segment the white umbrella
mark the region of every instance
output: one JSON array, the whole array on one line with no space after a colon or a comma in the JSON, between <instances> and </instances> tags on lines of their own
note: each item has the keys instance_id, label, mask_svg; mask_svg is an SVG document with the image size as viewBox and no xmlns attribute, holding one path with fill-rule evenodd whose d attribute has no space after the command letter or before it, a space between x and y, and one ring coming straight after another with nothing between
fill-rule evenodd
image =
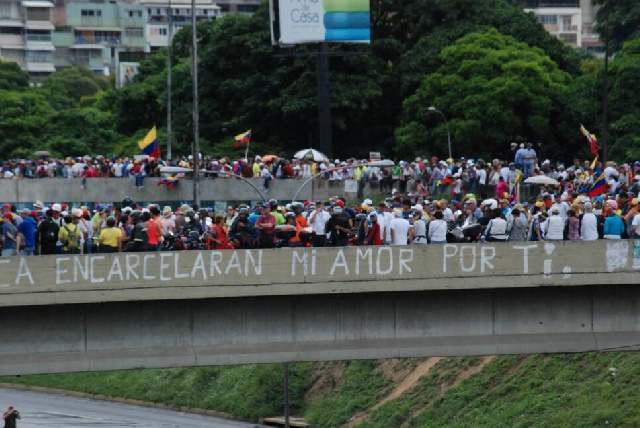
<instances>
[{"instance_id":1,"label":"white umbrella","mask_svg":"<svg viewBox=\"0 0 640 428\"><path fill-rule=\"evenodd\" d=\"M554 179L547 176L541 175L537 175L539 176L535 176L527 178L527 179L523 182L531 184L552 185L558 185L559 183L558 181Z\"/></svg>"},{"instance_id":2,"label":"white umbrella","mask_svg":"<svg viewBox=\"0 0 640 428\"><path fill-rule=\"evenodd\" d=\"M320 152L314 149L307 149L301 150L295 153L294 158L302 160L312 160L317 162L321 162L328 158L327 156Z\"/></svg>"}]
</instances>

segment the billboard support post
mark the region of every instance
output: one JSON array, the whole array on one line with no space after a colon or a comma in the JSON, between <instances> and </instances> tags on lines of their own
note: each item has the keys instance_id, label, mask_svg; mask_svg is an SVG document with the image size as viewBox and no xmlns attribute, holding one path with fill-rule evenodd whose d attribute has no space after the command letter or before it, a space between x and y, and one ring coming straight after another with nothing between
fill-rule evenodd
<instances>
[{"instance_id":1,"label":"billboard support post","mask_svg":"<svg viewBox=\"0 0 640 428\"><path fill-rule=\"evenodd\" d=\"M317 57L317 72L318 94L318 114L319 136L319 150L329 157L333 157L332 123L330 85L329 72L329 51L327 42L320 42Z\"/></svg>"}]
</instances>

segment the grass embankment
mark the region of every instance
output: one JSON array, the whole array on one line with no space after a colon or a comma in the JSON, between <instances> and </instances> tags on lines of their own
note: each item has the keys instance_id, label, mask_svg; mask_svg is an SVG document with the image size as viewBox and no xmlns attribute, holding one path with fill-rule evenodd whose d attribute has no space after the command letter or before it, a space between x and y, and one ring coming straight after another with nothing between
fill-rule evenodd
<instances>
[{"instance_id":1,"label":"grass embankment","mask_svg":"<svg viewBox=\"0 0 640 428\"><path fill-rule=\"evenodd\" d=\"M422 360L397 360L393 364L371 361L290 364L290 396L293 413L304 417L316 427L356 426L365 428L416 427L537 427L640 426L640 353L601 353L553 355L443 358L418 378L396 398L388 399L390 393ZM282 382L282 364L180 369L163 369L0 378L0 381L80 391L97 394L142 400L174 406L182 406L214 410L253 420L260 417L282 414L283 405Z\"/></svg>"}]
</instances>

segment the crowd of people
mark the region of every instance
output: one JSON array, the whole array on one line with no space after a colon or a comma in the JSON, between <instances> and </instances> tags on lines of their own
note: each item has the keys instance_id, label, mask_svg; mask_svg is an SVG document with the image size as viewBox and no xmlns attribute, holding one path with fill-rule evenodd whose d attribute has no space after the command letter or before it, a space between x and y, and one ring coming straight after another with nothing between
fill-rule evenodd
<instances>
[{"instance_id":1,"label":"crowd of people","mask_svg":"<svg viewBox=\"0 0 640 428\"><path fill-rule=\"evenodd\" d=\"M512 143L510 160L416 158L412 161L399 161L388 167L367 166L367 160L337 160L287 159L271 155L233 161L229 158L199 157L203 169L212 178L263 178L266 190L273 179L317 178L329 180L357 179L363 183L377 181L381 200L376 204L369 198L358 204L347 205L344 198L335 197L328 201L298 202L282 205L275 200L249 205L229 206L225 213L216 213L210 208L184 205L174 212L170 206L161 207L156 204L137 205L127 196L121 204L71 207L57 202L46 206L38 201L32 207L19 210L7 203L2 209L2 256L44 254L134 251L151 251L167 248L166 241L174 235L198 237L199 248L221 249L311 245L315 246L372 245L418 245L457 242L465 238L454 230L477 223L478 238L489 241L622 239L639 237L638 197L640 182L640 162L618 164L574 160L570 166L538 159L531 145ZM3 160L3 178L51 178L134 177L136 188L143 187L145 176L159 176L161 166L193 167L193 156L164 161L149 158L87 157L82 158L19 160ZM552 184L534 187L530 199L521 203L519 188L537 176L558 181Z\"/></svg>"},{"instance_id":2,"label":"crowd of people","mask_svg":"<svg viewBox=\"0 0 640 428\"><path fill-rule=\"evenodd\" d=\"M622 186L612 193L589 197L586 191L571 191L554 187L555 193L544 190L533 202L518 203L509 199L509 193L480 200L471 192L458 199L437 199L416 194L383 198L377 205L369 198L358 204L348 205L343 197L334 197L327 201L295 202L283 205L274 200L256 203L253 207L246 204L229 205L225 213L215 213L212 209L184 204L174 212L171 207L152 204L142 207L127 197L119 204L108 206L98 204L92 212L85 206L74 208L57 203L46 206L37 201L32 207L19 210L6 203L2 208L2 256L30 255L108 253L126 251L154 251L166 249L165 242L177 236L184 240L196 239L197 246L183 246L179 248L218 249L238 249L310 246L385 245L424 245L463 242L465 236L454 233L455 229L478 224L477 239L485 241L510 241L581 240L640 238L640 211L637 194Z\"/></svg>"}]
</instances>

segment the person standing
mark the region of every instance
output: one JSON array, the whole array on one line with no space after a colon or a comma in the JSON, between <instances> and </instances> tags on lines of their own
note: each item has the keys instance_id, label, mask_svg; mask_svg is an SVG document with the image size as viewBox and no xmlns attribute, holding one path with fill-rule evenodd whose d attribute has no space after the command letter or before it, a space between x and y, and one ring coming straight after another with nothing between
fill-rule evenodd
<instances>
[{"instance_id":1,"label":"person standing","mask_svg":"<svg viewBox=\"0 0 640 428\"><path fill-rule=\"evenodd\" d=\"M22 420L19 411L12 406L8 406L7 411L3 415L4 424L4 428L17 428L17 420Z\"/></svg>"},{"instance_id":2,"label":"person standing","mask_svg":"<svg viewBox=\"0 0 640 428\"><path fill-rule=\"evenodd\" d=\"M393 219L390 223L389 227L391 231L391 245L407 245L411 243L409 234L411 227L409 221L402 218L402 212L399 210L394 210L393 215Z\"/></svg>"},{"instance_id":3,"label":"person standing","mask_svg":"<svg viewBox=\"0 0 640 428\"><path fill-rule=\"evenodd\" d=\"M258 238L259 248L275 248L275 229L277 225L277 220L271 213L269 204L265 204L262 208L262 214L256 221L255 227L259 233Z\"/></svg>"},{"instance_id":4,"label":"person standing","mask_svg":"<svg viewBox=\"0 0 640 428\"><path fill-rule=\"evenodd\" d=\"M26 208L21 211L21 215L23 220L17 228L19 233L22 235L22 240L24 247L20 252L21 255L29 256L33 256L35 252L36 240L36 233L37 225L35 219L31 215L31 211Z\"/></svg>"},{"instance_id":5,"label":"person standing","mask_svg":"<svg viewBox=\"0 0 640 428\"><path fill-rule=\"evenodd\" d=\"M312 212L309 218L309 224L313 229L315 233L313 241L313 247L322 247L326 245L327 237L326 238L325 227L327 222L330 218L330 214L324 210L324 206L323 202L319 201L316 204L316 210Z\"/></svg>"},{"instance_id":6,"label":"person standing","mask_svg":"<svg viewBox=\"0 0 640 428\"><path fill-rule=\"evenodd\" d=\"M4 214L4 220L2 224L2 239L3 243L2 252L2 257L10 257L18 254L18 231L14 223L13 218L13 214L9 212Z\"/></svg>"},{"instance_id":7,"label":"person standing","mask_svg":"<svg viewBox=\"0 0 640 428\"><path fill-rule=\"evenodd\" d=\"M100 233L99 242L100 253L113 253L122 251L122 230L116 226L116 219L111 216L106 218L106 227Z\"/></svg>"},{"instance_id":8,"label":"person standing","mask_svg":"<svg viewBox=\"0 0 640 428\"><path fill-rule=\"evenodd\" d=\"M533 147L532 143L528 142L530 143L526 143L526 148L522 154L522 159L524 166L524 175L523 180L533 176L535 169L535 164L537 161L537 155Z\"/></svg>"}]
</instances>

